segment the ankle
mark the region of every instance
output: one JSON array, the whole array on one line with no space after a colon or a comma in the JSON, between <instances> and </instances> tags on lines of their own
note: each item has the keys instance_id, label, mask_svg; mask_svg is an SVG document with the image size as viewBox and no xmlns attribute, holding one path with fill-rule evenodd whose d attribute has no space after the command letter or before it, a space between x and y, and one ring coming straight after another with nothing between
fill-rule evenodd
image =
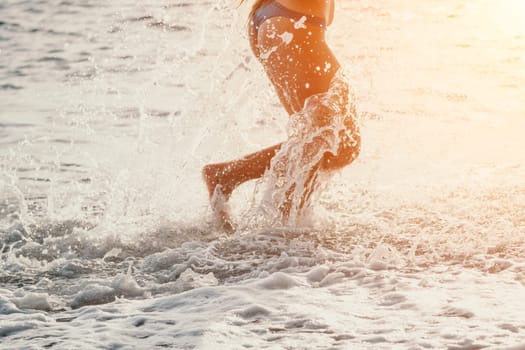
<instances>
[{"instance_id":1,"label":"ankle","mask_svg":"<svg viewBox=\"0 0 525 350\"><path fill-rule=\"evenodd\" d=\"M207 185L210 199L214 194L218 187L223 195L227 201L228 200L233 190L231 187L230 181L225 173L225 167L220 164L210 164L203 167L202 171L202 175Z\"/></svg>"}]
</instances>

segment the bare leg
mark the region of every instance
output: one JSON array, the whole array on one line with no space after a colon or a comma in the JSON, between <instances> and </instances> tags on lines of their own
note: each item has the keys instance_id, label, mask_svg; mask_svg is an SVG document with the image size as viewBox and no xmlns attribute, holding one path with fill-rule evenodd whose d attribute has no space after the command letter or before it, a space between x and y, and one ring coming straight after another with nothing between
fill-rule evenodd
<instances>
[{"instance_id":1,"label":"bare leg","mask_svg":"<svg viewBox=\"0 0 525 350\"><path fill-rule=\"evenodd\" d=\"M226 231L231 232L235 229L229 213L225 205L234 190L244 182L262 177L268 168L270 168L271 160L280 149L283 144L278 144L273 146L251 154L237 160L221 163L209 164L204 167L202 173L206 183L213 211L221 226Z\"/></svg>"},{"instance_id":2,"label":"bare leg","mask_svg":"<svg viewBox=\"0 0 525 350\"><path fill-rule=\"evenodd\" d=\"M240 185L249 180L261 178L270 167L273 159L284 143L281 143L248 155L240 159L222 163L209 164L203 168L202 173L207 186L211 205L215 215L222 229L229 232L234 232L234 224L231 219L227 204L233 191ZM342 137L337 156L328 152L323 154L320 161L315 164L310 164L315 155L329 148L324 137L317 137L312 141L304 145L303 159L293 159L294 162L300 161L299 168L304 169L307 165L311 168L306 176L301 195L295 194L296 184L292 185L285 195L283 202L278 204L284 222L289 218L294 204L294 198L301 198L296 207L297 211L301 210L309 201L317 183L319 171L329 171L341 168L352 162L357 156L359 152L360 140L359 134L355 133L353 140L348 140ZM283 159L285 168L289 166L289 161L285 155Z\"/></svg>"},{"instance_id":3,"label":"bare leg","mask_svg":"<svg viewBox=\"0 0 525 350\"><path fill-rule=\"evenodd\" d=\"M300 195L300 200L295 208L294 208L294 196L296 189L297 184L293 184L290 188L285 194L285 198L283 203L281 203L279 209L281 213L282 218L285 222L289 219L292 212L293 207L296 214L299 214L302 209L306 206L310 200L316 186L320 169L320 162L310 169L307 177L305 181L304 181L302 193Z\"/></svg>"},{"instance_id":4,"label":"bare leg","mask_svg":"<svg viewBox=\"0 0 525 350\"><path fill-rule=\"evenodd\" d=\"M301 157L294 159L295 162L299 162L299 171L306 171L304 174L304 180L300 180L301 184L294 183L287 191L283 202L279 206L283 220L286 222L291 216L296 217L304 208L308 206L312 196L318 184L320 171L333 171L342 168L354 161L359 153L360 145L360 136L358 132L353 132L351 137L343 133L339 133L338 149L335 155L329 151L332 147L329 141L331 138L331 131L325 135L319 135L309 142L304 144ZM302 189L300 193L295 190L297 185L301 185ZM356 130L352 123L349 127L350 130ZM316 163L314 159L320 156L320 160Z\"/></svg>"}]
</instances>

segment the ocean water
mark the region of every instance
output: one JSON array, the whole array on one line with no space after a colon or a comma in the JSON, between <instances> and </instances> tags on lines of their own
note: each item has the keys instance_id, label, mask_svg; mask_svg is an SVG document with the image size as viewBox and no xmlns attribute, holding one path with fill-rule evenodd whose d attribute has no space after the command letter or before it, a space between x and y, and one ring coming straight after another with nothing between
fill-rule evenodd
<instances>
[{"instance_id":1,"label":"ocean water","mask_svg":"<svg viewBox=\"0 0 525 350\"><path fill-rule=\"evenodd\" d=\"M328 38L355 91L363 143L359 159L332 178L315 205L309 225L294 227L271 227L255 219L262 182L244 184L232 198L233 213L239 227L231 236L215 230L200 172L204 164L235 158L286 139L287 118L262 70L250 53L245 29L248 4L237 8L234 1L41 0L29 1L2 0L0 10L0 348L5 349L446 349L525 349L525 119L525 2L518 0L339 1Z\"/></svg>"}]
</instances>

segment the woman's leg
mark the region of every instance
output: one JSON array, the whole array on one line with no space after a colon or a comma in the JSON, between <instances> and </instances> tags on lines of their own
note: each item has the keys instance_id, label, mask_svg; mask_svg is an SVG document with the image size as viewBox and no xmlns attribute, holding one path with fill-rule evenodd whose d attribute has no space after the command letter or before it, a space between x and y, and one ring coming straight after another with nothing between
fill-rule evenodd
<instances>
[{"instance_id":1,"label":"woman's leg","mask_svg":"<svg viewBox=\"0 0 525 350\"><path fill-rule=\"evenodd\" d=\"M280 210L283 221L286 222L289 220L291 215L298 216L305 207L307 207L313 193L317 185L321 163L319 162L310 168L303 183L293 183L287 191L286 190L284 201L280 203L278 209ZM301 186L302 189L300 193L297 190L297 186ZM299 196L299 200L295 199Z\"/></svg>"},{"instance_id":2,"label":"woman's leg","mask_svg":"<svg viewBox=\"0 0 525 350\"><path fill-rule=\"evenodd\" d=\"M261 178L270 167L273 158L281 148L284 143L281 143L248 155L240 159L227 162L206 165L203 169L202 173L207 186L210 202L215 215L218 220L220 225L225 231L232 232L235 228L225 203L229 200L232 193L238 186L250 180ZM313 166L308 172L308 176L303 186L303 192L300 196L299 204L298 202L295 207L301 209L309 199L312 193L320 164L318 163ZM285 220L289 217L291 209L294 205L295 189L297 184L293 184L286 192L283 202L277 204L283 218ZM286 155L283 159L286 168L290 165ZM304 145L308 148L312 145Z\"/></svg>"},{"instance_id":3,"label":"woman's leg","mask_svg":"<svg viewBox=\"0 0 525 350\"><path fill-rule=\"evenodd\" d=\"M212 209L222 228L226 231L230 232L234 231L234 225L230 217L229 211L226 207L226 203L235 189L244 182L262 177L266 171L270 168L271 160L280 149L282 145L282 143L248 155L240 159L228 162L211 164L205 166L202 171L203 176L206 183Z\"/></svg>"},{"instance_id":4,"label":"woman's leg","mask_svg":"<svg viewBox=\"0 0 525 350\"><path fill-rule=\"evenodd\" d=\"M281 143L248 155L240 159L228 162L211 164L205 166L202 171L207 187L212 209L222 228L226 231L230 232L234 231L234 225L226 205L233 191L240 185L250 180L261 178L270 167L273 159L284 143ZM308 172L303 184L293 183L286 192L282 203L277 203L278 208L281 212L282 219L286 221L290 216L292 209L298 214L307 205L316 186L319 171L331 171L339 169L351 163L359 155L360 143L360 137L358 132L354 132L350 139L346 134L341 138L337 156L327 151L318 163L310 165L311 159L323 149L327 149L326 142L322 137L316 138L311 142L303 146L303 159L296 159L292 161L300 163L293 166L299 166L298 170ZM292 166L285 155L282 160L285 167ZM296 185L302 185L301 193L296 193ZM286 175L287 170L281 169L285 171L282 176ZM309 166L309 170L304 168Z\"/></svg>"},{"instance_id":5,"label":"woman's leg","mask_svg":"<svg viewBox=\"0 0 525 350\"><path fill-rule=\"evenodd\" d=\"M330 131L325 135L321 134L315 137L309 142L303 145L302 152L302 156L293 160L299 164L289 164L289 166L295 166L303 175L298 177L299 183L293 183L286 193L284 201L280 205L281 214L285 221L289 219L292 214L294 217L300 214L303 209L309 205L313 193L318 185L319 175L322 171L327 172L339 170L353 162L359 154L360 150L361 140L359 132L351 120L346 126L348 128L339 132L337 152L335 155L330 151L333 138ZM314 161L320 157L320 161Z\"/></svg>"},{"instance_id":6,"label":"woman's leg","mask_svg":"<svg viewBox=\"0 0 525 350\"><path fill-rule=\"evenodd\" d=\"M202 173L207 185L210 198L214 193L219 185L223 194L228 201L232 193L238 186L247 181L260 178L270 167L271 160L280 149L283 143L281 143L268 148L248 155L240 159L228 162L211 164L205 166Z\"/></svg>"},{"instance_id":7,"label":"woman's leg","mask_svg":"<svg viewBox=\"0 0 525 350\"><path fill-rule=\"evenodd\" d=\"M332 171L340 169L352 163L359 155L361 146L361 139L359 131L354 125L347 126L347 129L340 132L339 144L337 154L327 153L324 156L321 163L321 168L326 171Z\"/></svg>"},{"instance_id":8,"label":"woman's leg","mask_svg":"<svg viewBox=\"0 0 525 350\"><path fill-rule=\"evenodd\" d=\"M299 171L307 173L302 184L293 183L287 191L281 203L277 203L278 208L281 212L282 218L286 221L290 216L292 209L298 214L310 200L312 194L316 187L319 171L330 171L337 170L351 163L359 154L361 141L359 132L354 124L353 119L349 119L346 123L346 130L341 130L339 134L339 146L336 155L326 150L330 149L329 137L320 135L308 143L303 145L302 156L296 157L292 160L285 154L281 160L284 167L275 175L286 176L288 167L293 166ZM209 164L204 167L202 173L208 189L211 205L216 217L224 230L232 232L234 228L226 204L234 190L243 183L250 180L261 178L270 167L272 160L282 147L283 143L276 145L248 155L240 159L222 163ZM325 153L317 163L312 162L321 152ZM296 189L297 185L301 185L301 194Z\"/></svg>"}]
</instances>

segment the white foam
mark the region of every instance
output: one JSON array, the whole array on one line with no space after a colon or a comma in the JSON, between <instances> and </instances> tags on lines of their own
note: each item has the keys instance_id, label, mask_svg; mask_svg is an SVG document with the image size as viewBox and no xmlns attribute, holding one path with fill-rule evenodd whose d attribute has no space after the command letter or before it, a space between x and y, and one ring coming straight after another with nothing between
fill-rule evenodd
<instances>
[{"instance_id":1,"label":"white foam","mask_svg":"<svg viewBox=\"0 0 525 350\"><path fill-rule=\"evenodd\" d=\"M106 286L94 284L86 286L83 290L78 292L71 303L71 307L76 308L88 305L105 304L114 301L117 293L113 288Z\"/></svg>"},{"instance_id":2,"label":"white foam","mask_svg":"<svg viewBox=\"0 0 525 350\"><path fill-rule=\"evenodd\" d=\"M306 275L308 281L313 282L320 282L328 273L330 269L329 267L325 265L320 265L322 266L317 266L310 270Z\"/></svg>"},{"instance_id":3,"label":"white foam","mask_svg":"<svg viewBox=\"0 0 525 350\"><path fill-rule=\"evenodd\" d=\"M345 274L339 272L328 273L319 283L319 286L324 287L343 281Z\"/></svg>"},{"instance_id":4,"label":"white foam","mask_svg":"<svg viewBox=\"0 0 525 350\"><path fill-rule=\"evenodd\" d=\"M16 323L17 322L6 325L3 325L0 329L0 336L3 337L9 336L19 332L25 331L37 327L37 325L33 323L24 322L20 322Z\"/></svg>"},{"instance_id":5,"label":"white foam","mask_svg":"<svg viewBox=\"0 0 525 350\"><path fill-rule=\"evenodd\" d=\"M257 286L264 289L289 289L301 285L298 281L289 275L281 272L277 272L265 278L261 281L257 282Z\"/></svg>"},{"instance_id":6,"label":"white foam","mask_svg":"<svg viewBox=\"0 0 525 350\"><path fill-rule=\"evenodd\" d=\"M219 285L217 280L212 272L205 274L200 274L195 272L191 269L186 269L180 276L177 282L187 285L187 289L192 289L211 286Z\"/></svg>"},{"instance_id":7,"label":"white foam","mask_svg":"<svg viewBox=\"0 0 525 350\"><path fill-rule=\"evenodd\" d=\"M111 287L120 295L128 297L136 297L145 295L146 290L138 285L137 281L131 276L126 274L120 274L115 277L111 283Z\"/></svg>"},{"instance_id":8,"label":"white foam","mask_svg":"<svg viewBox=\"0 0 525 350\"><path fill-rule=\"evenodd\" d=\"M51 304L50 302L49 295L45 293L35 293L27 292L21 297L15 298L10 299L18 308L23 309L30 309L48 311L52 310Z\"/></svg>"},{"instance_id":9,"label":"white foam","mask_svg":"<svg viewBox=\"0 0 525 350\"><path fill-rule=\"evenodd\" d=\"M249 319L266 317L270 315L271 311L261 306L255 305L253 305L249 307L238 312L237 314L241 317L245 319Z\"/></svg>"},{"instance_id":10,"label":"white foam","mask_svg":"<svg viewBox=\"0 0 525 350\"><path fill-rule=\"evenodd\" d=\"M0 296L0 314L2 315L6 315L20 312L20 310L13 301L12 301L1 295Z\"/></svg>"}]
</instances>

